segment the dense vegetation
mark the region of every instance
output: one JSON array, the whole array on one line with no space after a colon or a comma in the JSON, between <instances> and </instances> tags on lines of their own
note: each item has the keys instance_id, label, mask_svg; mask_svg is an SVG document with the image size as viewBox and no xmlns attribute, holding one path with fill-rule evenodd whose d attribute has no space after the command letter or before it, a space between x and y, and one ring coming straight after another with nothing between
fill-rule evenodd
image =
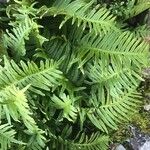
<instances>
[{"instance_id":1,"label":"dense vegetation","mask_svg":"<svg viewBox=\"0 0 150 150\"><path fill-rule=\"evenodd\" d=\"M111 137L111 132L118 130L120 124L128 121L131 117L137 113L142 105L142 96L138 88L141 82L144 81L142 74L144 68L148 66L149 45L147 40L148 36L147 15L147 11L150 6L150 2L147 0L106 1L100 0L11 0L8 2L0 2L0 55L1 59L0 66L0 148L3 150L11 149L26 150L89 150L107 150Z\"/></svg>"}]
</instances>

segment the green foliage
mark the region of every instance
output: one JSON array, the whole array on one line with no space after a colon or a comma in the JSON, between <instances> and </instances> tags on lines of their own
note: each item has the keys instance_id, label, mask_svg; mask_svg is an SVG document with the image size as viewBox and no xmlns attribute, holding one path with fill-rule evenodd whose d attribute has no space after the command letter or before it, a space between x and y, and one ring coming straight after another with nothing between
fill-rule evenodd
<instances>
[{"instance_id":1,"label":"green foliage","mask_svg":"<svg viewBox=\"0 0 150 150\"><path fill-rule=\"evenodd\" d=\"M127 1L121 4L121 10L117 9L120 14L114 13L114 8L119 5L116 1L105 3L103 1L73 0L58 0L49 2L48 0L39 1L29 0L15 0L5 4L0 4L0 28L1 26L0 55L1 59L0 66L0 144L2 150L8 149L33 150L41 150L45 149L50 150L107 150L110 141L109 137L111 133L118 129L119 125L131 119L133 114L138 111L141 104L141 93L136 90L142 80L142 69L148 65L149 45L144 39L148 30L147 26L139 23L134 29L127 21L149 8L149 2L145 0L136 2L134 1ZM121 21L120 17L125 17Z\"/></svg>"},{"instance_id":2,"label":"green foliage","mask_svg":"<svg viewBox=\"0 0 150 150\"><path fill-rule=\"evenodd\" d=\"M64 23L70 19L72 19L72 24L77 23L77 26L82 26L83 30L88 26L90 29L90 31L94 30L97 33L102 31L106 32L110 30L111 29L115 29L115 21L114 23L115 18L114 16L110 14L110 13L107 9L103 8L97 9L99 8L95 8L91 9L93 4L94 0L93 0L89 3L86 3L80 0L73 1L73 2L70 0L63 1L65 0L56 0L52 7L50 8L43 8L42 13L44 10L44 12L41 16L41 17L49 15L55 15L53 16L60 15L65 15L65 17L63 21L61 23L59 27L60 28L62 27Z\"/></svg>"},{"instance_id":3,"label":"green foliage","mask_svg":"<svg viewBox=\"0 0 150 150\"><path fill-rule=\"evenodd\" d=\"M21 142L16 140L14 137L14 136L16 133L12 128L12 126L8 124L3 124L1 125L0 126L0 138L1 136L0 141L0 146L2 150L7 150L11 145L11 143L21 144L25 144Z\"/></svg>"}]
</instances>

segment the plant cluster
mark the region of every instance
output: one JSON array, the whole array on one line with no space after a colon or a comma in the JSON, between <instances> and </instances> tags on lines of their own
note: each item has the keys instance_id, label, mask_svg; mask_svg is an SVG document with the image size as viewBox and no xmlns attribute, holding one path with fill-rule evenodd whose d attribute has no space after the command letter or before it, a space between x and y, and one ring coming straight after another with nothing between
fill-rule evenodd
<instances>
[{"instance_id":1,"label":"plant cluster","mask_svg":"<svg viewBox=\"0 0 150 150\"><path fill-rule=\"evenodd\" d=\"M137 112L142 103L140 94L137 89L141 81L143 81L142 74L142 69L148 65L149 45L144 39L148 31L147 25L137 25L135 31L128 23L128 19L136 16L150 7L150 3L148 0L130 1L131 8L127 2L125 6L130 9L122 9L121 16L125 19L120 19L120 15L115 15L114 10L115 5L108 3L104 5L100 1L76 0L11 0L6 3L0 3L0 55L1 59L0 66L0 149L5 150L11 149L30 150L107 150L110 139L109 137L111 132L119 128L119 124L128 120Z\"/></svg>"}]
</instances>

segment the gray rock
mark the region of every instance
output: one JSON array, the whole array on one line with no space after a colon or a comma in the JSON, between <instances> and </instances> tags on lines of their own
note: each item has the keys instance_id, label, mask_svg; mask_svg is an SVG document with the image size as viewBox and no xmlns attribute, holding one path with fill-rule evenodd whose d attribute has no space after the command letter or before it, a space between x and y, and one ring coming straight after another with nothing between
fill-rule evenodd
<instances>
[{"instance_id":1,"label":"gray rock","mask_svg":"<svg viewBox=\"0 0 150 150\"><path fill-rule=\"evenodd\" d=\"M123 145L122 146L121 144L117 146L115 150L126 150Z\"/></svg>"},{"instance_id":2,"label":"gray rock","mask_svg":"<svg viewBox=\"0 0 150 150\"><path fill-rule=\"evenodd\" d=\"M144 144L139 150L150 150L150 141L146 141Z\"/></svg>"},{"instance_id":3,"label":"gray rock","mask_svg":"<svg viewBox=\"0 0 150 150\"><path fill-rule=\"evenodd\" d=\"M149 105L145 105L144 108L144 110L149 111L150 111L150 103Z\"/></svg>"},{"instance_id":4,"label":"gray rock","mask_svg":"<svg viewBox=\"0 0 150 150\"><path fill-rule=\"evenodd\" d=\"M133 149L134 150L150 150L150 136L141 132L135 127L131 126L130 129L131 127L131 131L133 135L133 138L130 139L130 143Z\"/></svg>"}]
</instances>

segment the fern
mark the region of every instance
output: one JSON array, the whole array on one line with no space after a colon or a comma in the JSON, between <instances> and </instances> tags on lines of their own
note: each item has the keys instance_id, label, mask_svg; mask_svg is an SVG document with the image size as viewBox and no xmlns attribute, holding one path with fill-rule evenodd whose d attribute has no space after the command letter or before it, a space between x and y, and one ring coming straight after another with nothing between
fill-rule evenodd
<instances>
[{"instance_id":1,"label":"fern","mask_svg":"<svg viewBox=\"0 0 150 150\"><path fill-rule=\"evenodd\" d=\"M15 139L15 136L16 132L11 128L13 127L8 124L2 124L4 125L0 125L0 138L1 136L0 141L0 148L3 150L8 150L8 148L10 148L12 143L21 144L25 144Z\"/></svg>"},{"instance_id":2,"label":"fern","mask_svg":"<svg viewBox=\"0 0 150 150\"><path fill-rule=\"evenodd\" d=\"M13 85L19 86L21 88L28 85L28 84L32 84L31 85L29 88L29 90L39 94L43 95L43 92L40 90L38 89L48 90L49 92L50 88L54 87L53 88L60 85L60 80L62 80L65 78L62 76L62 72L57 69L58 65L57 63L56 63L52 60L46 60L45 62L41 61L40 63L40 67L39 67L33 62L28 62L27 64L22 61L20 63L20 68L12 59L11 61L7 61L7 59L5 59L5 64L4 68L0 73L1 74L0 83L1 86L0 91L2 91ZM5 79L5 80L2 79L6 78ZM7 78L6 76L7 74Z\"/></svg>"},{"instance_id":3,"label":"fern","mask_svg":"<svg viewBox=\"0 0 150 150\"><path fill-rule=\"evenodd\" d=\"M33 132L27 131L27 134L32 135L27 144L26 149L31 150L42 150L45 146L45 139L46 141L45 137L42 136L43 132L43 131L38 130L40 131L36 130Z\"/></svg>"},{"instance_id":4,"label":"fern","mask_svg":"<svg viewBox=\"0 0 150 150\"><path fill-rule=\"evenodd\" d=\"M69 96L67 96L64 94L60 95L60 98L56 97L58 96L53 95L52 99L54 107L56 107L58 109L63 109L63 116L69 120L70 121L74 121L76 119L77 115L76 112L77 114L77 109L71 104L75 101L74 100L70 100Z\"/></svg>"},{"instance_id":5,"label":"fern","mask_svg":"<svg viewBox=\"0 0 150 150\"><path fill-rule=\"evenodd\" d=\"M87 136L85 132L79 133L75 136L74 140L70 141L67 139L68 135L69 137L72 131L72 128L71 128L67 126L65 126L61 134L61 136L57 137L52 134L50 135L54 138L52 139L56 139L54 141L55 144L56 140L60 143L57 143L55 149L59 149L60 147L64 149L77 150L82 149L84 150L88 149L90 150L97 149L97 148L101 150L105 150L107 148L109 140L108 136L102 135L98 132L94 133L89 136ZM51 146L50 147L51 149Z\"/></svg>"},{"instance_id":6,"label":"fern","mask_svg":"<svg viewBox=\"0 0 150 150\"><path fill-rule=\"evenodd\" d=\"M132 115L138 112L142 104L142 94L137 90L143 80L142 71L148 64L149 50L149 44L144 40L148 29L145 25L144 19L136 24L136 29L130 24L131 18L136 17L149 8L149 2L145 0L139 1L128 1L118 5L117 1L109 3L100 1L70 0L35 1L33 0L15 0L4 4L0 4L0 36L2 40L0 40L0 106L0 149L41 150L77 150L81 149L86 150L108 150L111 133L118 129L120 124L130 120ZM115 15L114 11L120 13ZM113 6L114 3L119 6Z\"/></svg>"},{"instance_id":7,"label":"fern","mask_svg":"<svg viewBox=\"0 0 150 150\"><path fill-rule=\"evenodd\" d=\"M89 77L91 81L86 81L87 84L92 85L96 87L98 87L98 89L100 92L105 91L105 92L107 91L110 95L114 97L118 97L121 93L122 94L124 89L129 89L133 86L138 86L139 82L139 80L144 80L139 76L138 72L133 70L131 72L131 69L127 67L128 68L120 68L116 66L114 66L114 67L110 65L108 66L103 66L102 62L98 62L100 63L95 63L94 65L90 64L89 63L86 72L87 76Z\"/></svg>"},{"instance_id":8,"label":"fern","mask_svg":"<svg viewBox=\"0 0 150 150\"><path fill-rule=\"evenodd\" d=\"M140 104L140 99L138 102L138 100L140 97L139 93L136 92L131 90L125 92L117 98L113 98L108 95L107 95L106 99L104 96L101 96L102 99L99 100L99 99L100 98L93 94L93 96L91 97L94 108L89 109L88 114L87 114L92 123L98 128L104 132L107 132L108 134L108 127L116 130L117 128L117 123L130 118L130 115L135 113L136 111L137 106ZM134 89L133 86L132 88Z\"/></svg>"},{"instance_id":9,"label":"fern","mask_svg":"<svg viewBox=\"0 0 150 150\"><path fill-rule=\"evenodd\" d=\"M133 17L136 16L142 12L143 12L148 9L150 8L150 2L147 0L137 0L137 2L134 0L133 1L129 1L127 7L129 8L127 9L126 9L124 13L125 15L125 19L128 19Z\"/></svg>"},{"instance_id":10,"label":"fern","mask_svg":"<svg viewBox=\"0 0 150 150\"><path fill-rule=\"evenodd\" d=\"M74 143L70 144L70 149L77 149L75 150L81 149L85 150L87 149L91 150L96 149L103 150L107 149L108 143L108 138L107 136L103 136L101 135L97 132L98 133L93 133L90 137L90 138L85 135L85 133L82 133L79 139L80 140L76 142L78 143Z\"/></svg>"},{"instance_id":11,"label":"fern","mask_svg":"<svg viewBox=\"0 0 150 150\"><path fill-rule=\"evenodd\" d=\"M52 7L48 9L49 8L43 7L42 10L43 14L41 14L41 17L49 15L49 14L52 15L56 16L57 15L65 15L65 17L63 21L61 23L59 27L60 29L64 24L64 23L70 19L72 19L72 23L73 25L76 21L78 25L78 26L82 26L83 30L87 28L87 26L90 30L90 31L94 30L97 34L98 33L102 31L106 32L110 30L111 29L118 29L116 28L115 28L114 23L115 17L112 15L110 13L107 9L103 8L102 8L98 10L95 8L91 9L91 11L88 10L91 8L94 1L92 1L89 3L87 3L87 4L79 0L74 0L76 1L71 2L71 0L63 1L64 0L59 0L54 3Z\"/></svg>"},{"instance_id":12,"label":"fern","mask_svg":"<svg viewBox=\"0 0 150 150\"><path fill-rule=\"evenodd\" d=\"M81 67L92 58L97 59L101 59L103 66L107 65L110 63L115 64L121 67L122 66L126 65L124 66L130 67L131 65L132 64L138 67L142 66L140 65L146 66L147 64L145 57L147 56L147 54L149 46L144 42L139 39L134 38L133 35L128 32L121 33L115 32L111 32L101 37L99 37L89 34L85 35L81 40L81 44L79 48L78 49L78 53L77 55L79 63L79 67Z\"/></svg>"},{"instance_id":13,"label":"fern","mask_svg":"<svg viewBox=\"0 0 150 150\"><path fill-rule=\"evenodd\" d=\"M12 29L12 33L10 33L7 29L7 34L4 35L5 46L8 47L9 47L15 52L11 52L17 54L17 58L19 56L24 56L26 53L25 44L25 40L29 40L29 35L33 27L33 23L28 19L24 19L26 20L20 24L15 28Z\"/></svg>"}]
</instances>

